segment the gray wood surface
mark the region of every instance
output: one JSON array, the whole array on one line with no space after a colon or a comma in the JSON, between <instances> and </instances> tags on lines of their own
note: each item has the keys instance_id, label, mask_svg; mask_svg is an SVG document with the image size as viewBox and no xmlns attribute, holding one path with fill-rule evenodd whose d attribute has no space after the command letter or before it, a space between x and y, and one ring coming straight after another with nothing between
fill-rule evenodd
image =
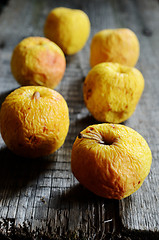
<instances>
[{"instance_id":1,"label":"gray wood surface","mask_svg":"<svg viewBox=\"0 0 159 240\"><path fill-rule=\"evenodd\" d=\"M43 36L43 27L45 19L50 10L55 7L62 6L82 9L87 13L90 19L92 28L90 37L86 45L82 51L75 55L67 57L67 66L65 75L62 81L56 90L60 92L68 103L70 115L70 126L68 135L64 145L56 153L44 158L35 160L23 159L12 154L6 147L2 139L0 137L0 217L6 219L8 218L15 219L16 224L21 224L25 221L30 221L32 230L38 227L43 227L47 230L48 226L59 229L59 233L68 230L82 229L91 237L95 236L97 231L106 232L113 232L120 227L120 223L126 230L144 230L159 231L159 167L158 163L159 157L159 140L158 136L159 132L158 122L159 118L159 98L158 94L159 84L159 71L158 67L159 59L159 6L157 0L143 0L139 1L135 0L99 0L75 1L53 0L10 0L0 15L0 103L4 100L8 93L19 86L14 79L10 71L10 59L12 51L15 45L25 37L30 36ZM124 123L139 132L147 141L152 151L153 159L151 171L141 188L131 196L121 201L104 199L94 195L82 187L72 175L70 167L71 153L72 145L79 131L91 124L97 123L89 114L83 102L82 87L83 81L90 68L89 63L89 47L92 36L98 31L105 28L119 28L122 27L127 27L133 30L137 35L140 41L141 51L140 57L137 67L143 74L145 79L145 87L144 92L135 112L131 118Z\"/></svg>"}]
</instances>

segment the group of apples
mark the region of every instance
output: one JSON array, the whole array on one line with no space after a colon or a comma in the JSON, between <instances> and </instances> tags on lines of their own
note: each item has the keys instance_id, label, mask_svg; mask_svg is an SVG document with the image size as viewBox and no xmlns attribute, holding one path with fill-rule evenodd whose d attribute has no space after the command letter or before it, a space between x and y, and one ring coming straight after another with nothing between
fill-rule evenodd
<instances>
[{"instance_id":1,"label":"group of apples","mask_svg":"<svg viewBox=\"0 0 159 240\"><path fill-rule=\"evenodd\" d=\"M121 199L128 196L137 190L142 184L149 172L152 159L151 152L148 145L142 136L134 130L128 127L118 124L129 118L133 113L144 89L144 79L140 71L134 68L139 56L139 42L135 34L130 29L107 29L96 33L92 39L90 50L90 64L92 68L88 74L84 82L83 91L84 99L86 106L95 119L103 123L90 126L80 132L73 145L71 159L72 172L79 181L82 184L97 195L108 198ZM65 54L74 54L83 48L90 34L90 22L88 16L82 11L60 7L52 10L47 17L44 27L44 33L45 37L29 37L21 41L14 49L11 60L11 68L14 78L23 86L17 89L7 96L1 107L0 116L0 121L1 135L9 149L18 155L33 158L47 155L52 153L62 146L65 140L69 127L69 113L67 104L63 97L57 91L53 90L60 82L63 77L66 66Z\"/></svg>"}]
</instances>

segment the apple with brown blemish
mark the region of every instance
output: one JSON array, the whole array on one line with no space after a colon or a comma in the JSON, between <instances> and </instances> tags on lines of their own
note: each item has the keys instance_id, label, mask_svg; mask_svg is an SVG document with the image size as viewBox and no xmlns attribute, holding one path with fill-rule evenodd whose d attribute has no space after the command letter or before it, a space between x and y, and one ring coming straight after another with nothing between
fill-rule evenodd
<instances>
[{"instance_id":1,"label":"apple with brown blemish","mask_svg":"<svg viewBox=\"0 0 159 240\"><path fill-rule=\"evenodd\" d=\"M55 88L60 82L63 78L66 66L66 62L64 54L62 50L54 43L48 39L43 37L28 37L21 41L15 48L12 54L11 63L11 70L15 78L22 86L35 85L43 86L51 88Z\"/></svg>"},{"instance_id":2,"label":"apple with brown blemish","mask_svg":"<svg viewBox=\"0 0 159 240\"><path fill-rule=\"evenodd\" d=\"M0 113L0 125L1 133L2 137L8 148L16 154L21 156L33 158L48 155L54 152L63 145L68 131L69 125L69 116L68 107L66 102L62 96L56 91L49 88L38 86L29 86L17 89L8 95L2 105Z\"/></svg>"},{"instance_id":3,"label":"apple with brown blemish","mask_svg":"<svg viewBox=\"0 0 159 240\"><path fill-rule=\"evenodd\" d=\"M72 148L71 163L72 172L79 182L92 192L102 197L113 199L121 199L130 195L139 189L150 170L152 159L151 151L146 141L139 133L132 129L123 125L117 124L108 124L104 123L90 126L80 132L75 141Z\"/></svg>"}]
</instances>

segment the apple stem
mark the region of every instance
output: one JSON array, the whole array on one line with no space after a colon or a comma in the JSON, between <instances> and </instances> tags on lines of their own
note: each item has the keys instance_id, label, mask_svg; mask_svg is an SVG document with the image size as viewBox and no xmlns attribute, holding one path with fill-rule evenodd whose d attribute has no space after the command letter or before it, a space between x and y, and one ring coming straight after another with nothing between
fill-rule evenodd
<instances>
[{"instance_id":1,"label":"apple stem","mask_svg":"<svg viewBox=\"0 0 159 240\"><path fill-rule=\"evenodd\" d=\"M34 91L33 98L33 99L38 100L36 99L40 98L40 93L36 91L35 93Z\"/></svg>"},{"instance_id":2,"label":"apple stem","mask_svg":"<svg viewBox=\"0 0 159 240\"><path fill-rule=\"evenodd\" d=\"M90 136L85 134L79 133L78 136L79 139L84 138L91 139L96 141L100 143L101 144L105 144L105 142L97 137L95 136Z\"/></svg>"}]
</instances>

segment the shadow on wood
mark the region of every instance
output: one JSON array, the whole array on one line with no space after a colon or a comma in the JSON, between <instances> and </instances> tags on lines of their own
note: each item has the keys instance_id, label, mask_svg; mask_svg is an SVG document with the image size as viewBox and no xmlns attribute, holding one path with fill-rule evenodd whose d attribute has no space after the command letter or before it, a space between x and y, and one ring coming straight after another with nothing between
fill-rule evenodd
<instances>
[{"instance_id":1,"label":"shadow on wood","mask_svg":"<svg viewBox=\"0 0 159 240\"><path fill-rule=\"evenodd\" d=\"M11 92L15 90L14 88L12 91L7 91L0 94L0 108L5 99Z\"/></svg>"},{"instance_id":2,"label":"shadow on wood","mask_svg":"<svg viewBox=\"0 0 159 240\"><path fill-rule=\"evenodd\" d=\"M81 204L89 203L90 204L100 203L109 204L109 202L115 201L118 202L117 200L106 199L98 196L94 194L88 190L80 184L76 184L75 186L69 189L66 193L62 194L61 199L63 202L68 201Z\"/></svg>"},{"instance_id":3,"label":"shadow on wood","mask_svg":"<svg viewBox=\"0 0 159 240\"><path fill-rule=\"evenodd\" d=\"M81 228L84 232L90 231L93 235L99 231L103 232L114 232L115 229L118 228L119 223L116 222L116 214L115 212L118 208L119 201L110 199L107 199L97 196L89 191L80 184L75 184L72 188L66 189L61 192L57 190L52 192L50 198L50 205L49 218L53 220L51 220L53 226L60 226L60 228L69 229L73 230Z\"/></svg>"},{"instance_id":4,"label":"shadow on wood","mask_svg":"<svg viewBox=\"0 0 159 240\"><path fill-rule=\"evenodd\" d=\"M67 209L69 204L69 208L71 208L71 204L74 204L81 205L82 209L85 205L91 204L92 205L97 204L112 205L112 203L114 203L118 204L118 200L106 199L98 196L94 194L88 190L80 184L76 184L71 188L67 189L62 192L58 191L56 191L56 196L52 192L52 205L50 201L50 204L52 208L54 204L54 209L59 209L57 208L63 209ZM57 197L57 201L54 200L56 200ZM54 203L56 202L56 204Z\"/></svg>"},{"instance_id":5,"label":"shadow on wood","mask_svg":"<svg viewBox=\"0 0 159 240\"><path fill-rule=\"evenodd\" d=\"M45 158L35 159L30 159L17 156L12 153L8 148L5 147L0 149L0 160L1 164L0 171L0 186L1 198L5 197L6 198L10 198L14 196L17 192L23 188L27 187L28 184L36 184L36 181L32 181L34 180L43 172L47 169L53 164L54 156L55 155L50 155L49 162L45 156Z\"/></svg>"}]
</instances>

